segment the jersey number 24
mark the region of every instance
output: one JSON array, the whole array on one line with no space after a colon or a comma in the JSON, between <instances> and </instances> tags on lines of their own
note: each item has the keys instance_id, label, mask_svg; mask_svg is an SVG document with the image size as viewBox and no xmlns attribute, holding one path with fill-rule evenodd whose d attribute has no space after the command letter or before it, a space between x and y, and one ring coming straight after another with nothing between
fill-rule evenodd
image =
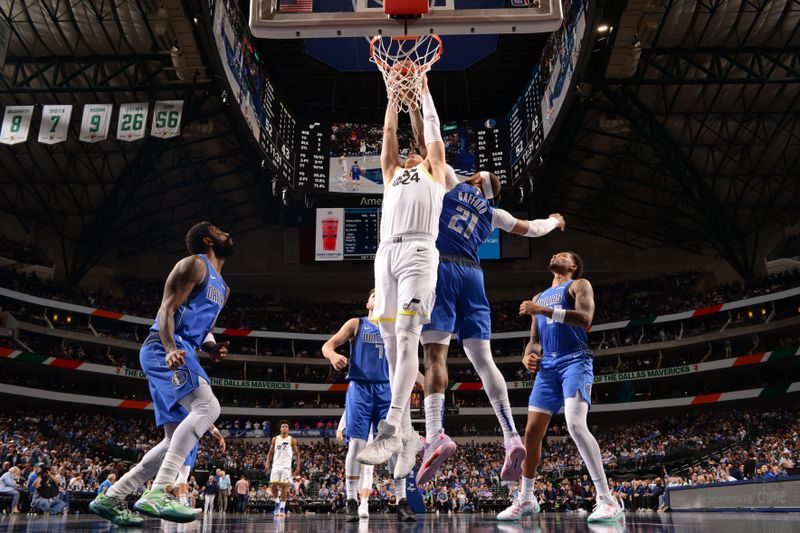
<instances>
[{"instance_id":1,"label":"jersey number 24","mask_svg":"<svg viewBox=\"0 0 800 533\"><path fill-rule=\"evenodd\" d=\"M465 239L470 239L473 232L478 221L478 217L463 206L457 206L456 209L457 213L453 215L447 227L451 229L457 233L462 235ZM462 221L467 223L464 227L458 223Z\"/></svg>"},{"instance_id":2,"label":"jersey number 24","mask_svg":"<svg viewBox=\"0 0 800 533\"><path fill-rule=\"evenodd\" d=\"M417 169L412 170L406 169L403 173L395 178L392 183L392 186L404 185L408 185L412 181L417 182L421 181L420 180Z\"/></svg>"}]
</instances>

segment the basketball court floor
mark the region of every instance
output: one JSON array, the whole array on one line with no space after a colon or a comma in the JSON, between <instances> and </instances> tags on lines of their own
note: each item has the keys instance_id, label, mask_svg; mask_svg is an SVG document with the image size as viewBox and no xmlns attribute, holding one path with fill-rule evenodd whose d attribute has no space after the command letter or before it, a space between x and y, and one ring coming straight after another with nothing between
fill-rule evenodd
<instances>
[{"instance_id":1,"label":"basketball court floor","mask_svg":"<svg viewBox=\"0 0 800 533\"><path fill-rule=\"evenodd\" d=\"M151 532L200 533L222 531L234 533L254 532L275 533L378 533L399 531L409 533L541 533L554 532L563 533L670 532L725 533L786 533L800 531L800 513L716 513L628 514L625 524L597 525L587 524L585 515L556 513L527 518L520 523L498 523L491 514L433 515L420 516L417 523L400 523L388 515L375 515L370 520L357 523L346 523L341 515L306 515L275 519L270 515L257 514L249 515L229 514L198 520L190 524L177 524L148 518L142 528L115 528L108 522L93 515L68 516L0 517L0 532L26 532L30 533L91 531L98 532L114 530Z\"/></svg>"}]
</instances>

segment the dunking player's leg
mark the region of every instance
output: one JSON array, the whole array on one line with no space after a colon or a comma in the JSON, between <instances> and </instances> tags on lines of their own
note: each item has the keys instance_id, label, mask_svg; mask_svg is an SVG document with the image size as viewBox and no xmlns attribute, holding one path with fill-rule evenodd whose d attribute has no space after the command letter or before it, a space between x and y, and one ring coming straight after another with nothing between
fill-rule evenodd
<instances>
[{"instance_id":1,"label":"dunking player's leg","mask_svg":"<svg viewBox=\"0 0 800 533\"><path fill-rule=\"evenodd\" d=\"M147 515L177 521L192 521L195 517L195 513L186 511L184 507L178 508L170 504L165 488L174 483L180 469L189 453L198 441L220 414L220 406L209 385L204 379L200 378L198 387L180 399L180 403L189 413L178 425L173 434L161 465L150 490L146 490L141 497L134 505L135 509Z\"/></svg>"},{"instance_id":2,"label":"dunking player's leg","mask_svg":"<svg viewBox=\"0 0 800 533\"><path fill-rule=\"evenodd\" d=\"M525 433L524 442L527 454L524 460L519 497L506 509L497 515L497 520L504 521L516 521L524 517L540 512L540 508L534 492L536 473L541 457L542 445L552 414L550 411L536 407L529 406L529 410Z\"/></svg>"},{"instance_id":3,"label":"dunking player's leg","mask_svg":"<svg viewBox=\"0 0 800 533\"><path fill-rule=\"evenodd\" d=\"M489 340L480 338L468 338L463 341L463 346L465 353L477 372L502 429L504 436L506 454L504 464L500 477L505 481L517 481L522 473L522 463L526 454L525 448L516 429L508 396L507 386L504 377L497 367L493 359Z\"/></svg>"},{"instance_id":4,"label":"dunking player's leg","mask_svg":"<svg viewBox=\"0 0 800 533\"><path fill-rule=\"evenodd\" d=\"M397 480L406 478L414 468L416 456L421 446L419 434L413 430L410 417L410 397L419 373L418 347L422 326L418 316L400 313L397 318L396 326L397 346L397 362L392 383L392 402L386 419L387 425L399 427L402 435L402 451L398 453L396 464L393 470L393 477Z\"/></svg>"},{"instance_id":5,"label":"dunking player's leg","mask_svg":"<svg viewBox=\"0 0 800 533\"><path fill-rule=\"evenodd\" d=\"M399 424L395 426L389 426L386 419L378 424L378 433L375 439L360 452L357 457L360 462L367 465L383 464L393 455L402 451L402 436ZM387 360L391 392L393 402L395 394L395 382L397 358L397 341L395 323L383 319L379 324L381 336L383 340L385 353ZM380 295L380 290L376 293Z\"/></svg>"},{"instance_id":6,"label":"dunking player's leg","mask_svg":"<svg viewBox=\"0 0 800 533\"><path fill-rule=\"evenodd\" d=\"M589 521L604 521L618 519L622 514L622 510L611 495L602 462L601 452L596 440L588 429L587 422L588 404L578 391L574 397L566 398L564 409L567 428L588 470L597 493L597 501L595 510L589 517Z\"/></svg>"}]
</instances>

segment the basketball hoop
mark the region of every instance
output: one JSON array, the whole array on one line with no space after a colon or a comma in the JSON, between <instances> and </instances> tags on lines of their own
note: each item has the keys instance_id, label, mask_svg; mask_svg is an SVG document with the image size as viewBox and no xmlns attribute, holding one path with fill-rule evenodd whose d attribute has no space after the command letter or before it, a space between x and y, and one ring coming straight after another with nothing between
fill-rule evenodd
<instances>
[{"instance_id":1,"label":"basketball hoop","mask_svg":"<svg viewBox=\"0 0 800 533\"><path fill-rule=\"evenodd\" d=\"M430 68L442 56L442 42L439 36L434 34L429 34L421 36L373 36L370 47L371 61L375 63L383 75L389 100L394 103L395 107L398 112L411 110L420 108L423 78Z\"/></svg>"}]
</instances>

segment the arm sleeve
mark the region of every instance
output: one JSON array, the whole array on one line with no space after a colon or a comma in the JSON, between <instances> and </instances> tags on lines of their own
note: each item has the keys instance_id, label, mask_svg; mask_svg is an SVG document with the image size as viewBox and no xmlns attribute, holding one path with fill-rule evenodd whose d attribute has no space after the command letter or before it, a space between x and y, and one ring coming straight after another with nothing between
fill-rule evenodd
<instances>
[{"instance_id":1,"label":"arm sleeve","mask_svg":"<svg viewBox=\"0 0 800 533\"><path fill-rule=\"evenodd\" d=\"M546 219L540 219L529 221L528 220L529 228L526 236L531 237L539 237L548 234L559 226L558 220L554 218L548 218Z\"/></svg>"},{"instance_id":2,"label":"arm sleeve","mask_svg":"<svg viewBox=\"0 0 800 533\"><path fill-rule=\"evenodd\" d=\"M344 412L341 417L337 428L337 431L342 432L344 432L346 427L346 412Z\"/></svg>"},{"instance_id":3,"label":"arm sleeve","mask_svg":"<svg viewBox=\"0 0 800 533\"><path fill-rule=\"evenodd\" d=\"M492 209L492 229L499 228L506 232L510 232L516 224L517 220L513 215L502 209Z\"/></svg>"}]
</instances>

